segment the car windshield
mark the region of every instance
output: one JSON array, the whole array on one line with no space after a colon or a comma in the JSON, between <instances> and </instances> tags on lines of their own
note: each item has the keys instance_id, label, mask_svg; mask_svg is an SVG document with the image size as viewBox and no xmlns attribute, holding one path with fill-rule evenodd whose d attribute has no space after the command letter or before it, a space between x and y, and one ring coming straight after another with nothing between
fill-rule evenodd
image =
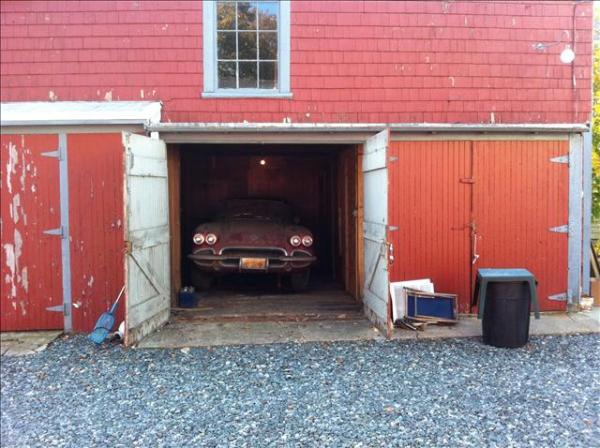
<instances>
[{"instance_id":1,"label":"car windshield","mask_svg":"<svg viewBox=\"0 0 600 448\"><path fill-rule=\"evenodd\" d=\"M283 202L274 200L240 199L226 201L219 214L219 218L224 219L254 219L281 222L292 222L292 212L290 206Z\"/></svg>"}]
</instances>

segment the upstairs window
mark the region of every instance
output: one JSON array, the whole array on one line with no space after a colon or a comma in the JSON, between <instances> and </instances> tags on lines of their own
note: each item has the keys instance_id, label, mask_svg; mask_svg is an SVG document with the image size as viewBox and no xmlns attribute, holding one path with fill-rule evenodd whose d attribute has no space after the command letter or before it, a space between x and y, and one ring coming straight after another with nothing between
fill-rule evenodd
<instances>
[{"instance_id":1,"label":"upstairs window","mask_svg":"<svg viewBox=\"0 0 600 448\"><path fill-rule=\"evenodd\" d=\"M248 96L280 96L289 97L289 54L290 50L289 39L289 1L264 1L220 0L203 2L204 52L204 77L205 87L203 96L243 97Z\"/></svg>"}]
</instances>

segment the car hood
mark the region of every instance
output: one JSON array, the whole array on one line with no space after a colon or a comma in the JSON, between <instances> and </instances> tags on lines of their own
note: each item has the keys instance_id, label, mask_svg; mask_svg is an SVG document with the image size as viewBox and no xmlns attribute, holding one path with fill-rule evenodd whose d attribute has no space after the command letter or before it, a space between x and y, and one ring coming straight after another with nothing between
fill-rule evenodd
<instances>
[{"instance_id":1,"label":"car hood","mask_svg":"<svg viewBox=\"0 0 600 448\"><path fill-rule=\"evenodd\" d=\"M248 219L241 220L221 221L202 224L196 228L196 232L205 233L213 233L218 236L218 247L243 246L249 246L284 247L289 245L289 238L293 235L297 235L304 236L313 234L307 228L293 224L286 224L262 220Z\"/></svg>"}]
</instances>

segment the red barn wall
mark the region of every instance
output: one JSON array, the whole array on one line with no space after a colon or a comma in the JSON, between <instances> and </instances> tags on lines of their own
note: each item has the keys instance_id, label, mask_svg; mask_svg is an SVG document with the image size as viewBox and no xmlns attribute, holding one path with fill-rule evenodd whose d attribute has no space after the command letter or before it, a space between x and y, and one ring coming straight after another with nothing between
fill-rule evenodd
<instances>
[{"instance_id":1,"label":"red barn wall","mask_svg":"<svg viewBox=\"0 0 600 448\"><path fill-rule=\"evenodd\" d=\"M294 122L447 122L474 123L585 122L590 119L591 99L592 2L552 1L528 2L506 1L491 2L461 1L291 1L291 79L292 99L202 99L203 72L202 55L202 1L187 1L5 1L1 3L1 101L52 100L161 100L164 104L163 121L236 122L280 122L287 117ZM568 42L578 54L573 65L560 63L559 54Z\"/></svg>"},{"instance_id":2,"label":"red barn wall","mask_svg":"<svg viewBox=\"0 0 600 448\"><path fill-rule=\"evenodd\" d=\"M73 329L78 332L90 332L101 313L109 309L124 284L124 258L125 254L123 204L123 184L124 162L123 150L120 133L113 134L69 134L67 138L69 169L69 186L71 281ZM124 300L121 300L116 313L116 326L124 319Z\"/></svg>"}]
</instances>

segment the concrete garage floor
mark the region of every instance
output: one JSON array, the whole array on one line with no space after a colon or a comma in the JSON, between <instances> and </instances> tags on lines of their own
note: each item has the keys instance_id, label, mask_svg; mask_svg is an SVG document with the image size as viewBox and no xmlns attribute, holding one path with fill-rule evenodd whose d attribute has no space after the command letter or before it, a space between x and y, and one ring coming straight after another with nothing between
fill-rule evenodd
<instances>
[{"instance_id":1,"label":"concrete garage floor","mask_svg":"<svg viewBox=\"0 0 600 448\"><path fill-rule=\"evenodd\" d=\"M159 331L140 342L139 347L154 348L280 343L289 342L366 340L380 337L379 333L364 316L361 305L356 302L354 298L332 284L324 284L305 293L283 292L274 287L257 286L244 289L223 287L199 294L198 307L189 309L183 308L173 308L169 324Z\"/></svg>"},{"instance_id":2,"label":"concrete garage floor","mask_svg":"<svg viewBox=\"0 0 600 448\"><path fill-rule=\"evenodd\" d=\"M4 356L20 356L33 354L43 350L63 332L61 331L33 331L29 332L8 332L0 333L0 354Z\"/></svg>"}]
</instances>

